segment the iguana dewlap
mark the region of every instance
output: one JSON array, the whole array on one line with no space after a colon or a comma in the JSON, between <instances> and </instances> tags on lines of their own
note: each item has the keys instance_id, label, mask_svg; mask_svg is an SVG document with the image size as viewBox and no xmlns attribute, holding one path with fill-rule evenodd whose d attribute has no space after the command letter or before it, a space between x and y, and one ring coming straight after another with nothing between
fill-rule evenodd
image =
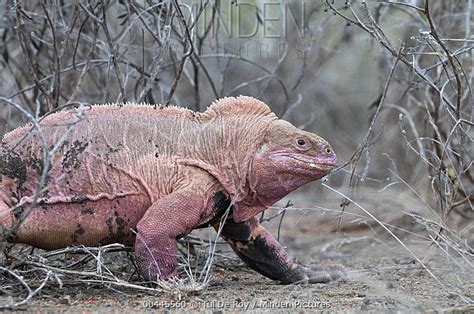
<instances>
[{"instance_id":1,"label":"iguana dewlap","mask_svg":"<svg viewBox=\"0 0 474 314\"><path fill-rule=\"evenodd\" d=\"M55 249L78 244L94 246L118 242L135 246L135 257L141 274L148 280L166 279L176 275L176 240L195 229L209 225L216 227L227 208L231 208L221 234L230 244L236 253L254 269L266 276L287 283L313 278L315 282L331 280L331 274L318 272L291 261L282 246L259 223L256 215L302 185L327 175L335 163L336 157L329 144L317 135L297 129L289 123L279 119L264 103L254 98L241 96L219 99L202 114L181 108L131 104L122 106L114 105L95 106L52 114L40 120L41 133L31 125L15 129L3 137L0 150L0 230L7 231L20 219L31 203L44 167L43 153L44 139L50 150L60 143L50 162L46 187L30 213L14 232L7 232L10 241L24 243L46 249Z\"/></svg>"}]
</instances>

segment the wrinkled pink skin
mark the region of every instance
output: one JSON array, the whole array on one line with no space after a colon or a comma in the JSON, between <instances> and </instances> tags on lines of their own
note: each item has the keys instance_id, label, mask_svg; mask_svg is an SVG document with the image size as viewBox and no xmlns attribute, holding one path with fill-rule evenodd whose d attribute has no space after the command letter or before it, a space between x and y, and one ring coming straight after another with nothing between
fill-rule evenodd
<instances>
[{"instance_id":1,"label":"wrinkled pink skin","mask_svg":"<svg viewBox=\"0 0 474 314\"><path fill-rule=\"evenodd\" d=\"M7 149L0 150L0 221L9 241L25 243L42 248L51 249L80 244L92 246L118 242L135 246L135 256L141 275L147 280L167 279L176 276L177 259L176 239L189 233L194 229L210 225L217 229L220 218L233 202L232 211L223 228L222 235L238 255L251 267L265 276L285 283L302 282L326 282L336 278L340 272L310 269L291 261L283 247L258 221L256 215L302 185L327 175L337 159L328 143L317 135L299 130L290 124L271 115L265 105L250 97L226 98L222 107L215 107L215 111L229 112L249 102L251 110L259 106L271 118L266 122L267 130L256 124L256 134L263 130L262 141L253 144L255 149L247 147L251 153L247 173L242 186L235 187L230 184L229 175L243 173L240 168L236 170L227 164L228 174L219 172L219 162L214 168L205 162L207 157L193 158L202 152L190 150L187 143L174 143L172 152L159 145L154 145L159 152L141 156L142 147L150 142L124 144L125 150L106 137L91 138L87 141L70 141L64 148L62 157L53 162L49 173L48 192L13 234L7 232L22 213L15 215L8 210L21 200L26 207L36 187L40 172L37 159L40 154L34 140L18 153L10 154ZM172 108L157 118L164 126L156 134L161 134L177 123L172 119L190 119L182 122L185 128L199 127L192 113ZM10 136L0 147L6 147L30 130L26 128ZM147 115L159 114L146 108L124 109L124 120L139 110L147 111ZM210 145L212 154L212 141L222 142L217 135L202 145ZM75 128L87 134L87 128L78 124ZM131 154L138 155L130 160L122 160ZM246 132L234 137L239 140ZM113 110L103 112L104 117ZM233 106L229 111L226 102ZM200 123L207 118L203 114ZM146 122L138 116L140 123ZM179 159L169 157L179 155ZM305 143L298 143L303 138ZM234 190L240 194L233 195Z\"/></svg>"}]
</instances>

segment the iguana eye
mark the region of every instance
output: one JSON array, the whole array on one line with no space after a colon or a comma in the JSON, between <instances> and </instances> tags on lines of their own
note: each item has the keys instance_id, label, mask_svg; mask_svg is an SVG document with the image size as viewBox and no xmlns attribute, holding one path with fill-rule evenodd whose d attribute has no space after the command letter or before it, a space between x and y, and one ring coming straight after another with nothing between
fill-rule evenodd
<instances>
[{"instance_id":1,"label":"iguana eye","mask_svg":"<svg viewBox=\"0 0 474 314\"><path fill-rule=\"evenodd\" d=\"M298 146L303 147L306 145L306 141L305 140L300 138L301 139L297 139L296 142Z\"/></svg>"},{"instance_id":2,"label":"iguana eye","mask_svg":"<svg viewBox=\"0 0 474 314\"><path fill-rule=\"evenodd\" d=\"M311 147L310 143L307 139L303 138L296 138L294 144L295 142L295 145L298 150L305 151L309 150Z\"/></svg>"}]
</instances>

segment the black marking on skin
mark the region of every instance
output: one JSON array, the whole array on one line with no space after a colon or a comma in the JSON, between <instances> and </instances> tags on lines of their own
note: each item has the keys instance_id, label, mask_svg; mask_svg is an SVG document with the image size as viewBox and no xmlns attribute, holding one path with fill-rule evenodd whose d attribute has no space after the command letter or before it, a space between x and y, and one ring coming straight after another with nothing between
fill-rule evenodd
<instances>
[{"instance_id":1,"label":"black marking on skin","mask_svg":"<svg viewBox=\"0 0 474 314\"><path fill-rule=\"evenodd\" d=\"M231 203L230 199L227 197L223 191L218 191L213 196L213 214L211 214L211 219L203 224L200 225L196 228L202 228L207 227L219 222L221 218L229 207ZM208 218L208 213L202 212L200 216L200 222ZM229 217L232 214L233 206L230 208Z\"/></svg>"},{"instance_id":2,"label":"black marking on skin","mask_svg":"<svg viewBox=\"0 0 474 314\"><path fill-rule=\"evenodd\" d=\"M77 243L78 241L79 236L83 235L85 232L85 231L81 224L79 223L78 222L77 227L74 232L70 237L73 243Z\"/></svg>"},{"instance_id":3,"label":"black marking on skin","mask_svg":"<svg viewBox=\"0 0 474 314\"><path fill-rule=\"evenodd\" d=\"M19 190L21 190L22 185L26 182L27 176L27 164L23 161L18 153L14 152L10 152L5 154L0 155L0 176L3 175L10 178L18 181Z\"/></svg>"},{"instance_id":4,"label":"black marking on skin","mask_svg":"<svg viewBox=\"0 0 474 314\"><path fill-rule=\"evenodd\" d=\"M84 215L91 215L95 213L94 209L91 207L85 207L81 209L81 214Z\"/></svg>"},{"instance_id":5,"label":"black marking on skin","mask_svg":"<svg viewBox=\"0 0 474 314\"><path fill-rule=\"evenodd\" d=\"M123 147L123 144L120 142L118 142L116 147L115 148L107 144L108 151L105 154L105 158L108 162L110 154L116 153L120 151Z\"/></svg>"},{"instance_id":6,"label":"black marking on skin","mask_svg":"<svg viewBox=\"0 0 474 314\"><path fill-rule=\"evenodd\" d=\"M105 222L108 228L109 237L112 237L113 236L113 232L112 217L108 217L110 218L107 218Z\"/></svg>"},{"instance_id":7,"label":"black marking on skin","mask_svg":"<svg viewBox=\"0 0 474 314\"><path fill-rule=\"evenodd\" d=\"M88 199L88 197L84 195L77 195L79 196L75 196L71 198L71 203L76 204L81 204L85 203Z\"/></svg>"},{"instance_id":8,"label":"black marking on skin","mask_svg":"<svg viewBox=\"0 0 474 314\"><path fill-rule=\"evenodd\" d=\"M23 156L27 156L29 157L24 157L24 161L26 165L31 167L32 169L36 171L38 175L41 175L43 170L43 161L42 159L37 157L33 146L31 145L27 145L21 148L20 151L20 155ZM50 150L52 149L51 147Z\"/></svg>"},{"instance_id":9,"label":"black marking on skin","mask_svg":"<svg viewBox=\"0 0 474 314\"><path fill-rule=\"evenodd\" d=\"M80 167L81 163L80 159L78 158L82 152L86 149L89 144L88 142L81 142L77 139L73 144L73 145L66 153L63 160L62 164L63 168L71 168L77 169Z\"/></svg>"},{"instance_id":10,"label":"black marking on skin","mask_svg":"<svg viewBox=\"0 0 474 314\"><path fill-rule=\"evenodd\" d=\"M222 231L222 236L230 240L233 240L241 242L245 242L250 240L252 229L250 225L248 223L244 222L237 223L230 219L229 218L226 222L224 227Z\"/></svg>"},{"instance_id":11,"label":"black marking on skin","mask_svg":"<svg viewBox=\"0 0 474 314\"><path fill-rule=\"evenodd\" d=\"M240 258L246 262L250 267L265 276L274 280L287 281L289 275L288 272L288 266L286 262L279 259L278 256L272 247L268 245L266 239L259 235L249 241L245 241L243 246L240 250L236 245L235 247Z\"/></svg>"},{"instance_id":12,"label":"black marking on skin","mask_svg":"<svg viewBox=\"0 0 474 314\"><path fill-rule=\"evenodd\" d=\"M44 168L44 163L42 159L37 158L33 156L31 156L26 160L26 164L30 166L31 168L35 170L38 175L41 176L43 172Z\"/></svg>"},{"instance_id":13,"label":"black marking on skin","mask_svg":"<svg viewBox=\"0 0 474 314\"><path fill-rule=\"evenodd\" d=\"M48 201L43 199L39 201L38 204L43 210L45 212L47 212L49 208L48 207L46 204L47 202Z\"/></svg>"},{"instance_id":14,"label":"black marking on skin","mask_svg":"<svg viewBox=\"0 0 474 314\"><path fill-rule=\"evenodd\" d=\"M252 236L252 226L247 222L236 223L232 219L228 219L225 224L221 234L224 239L230 243L237 255L253 269L265 276L272 279L280 281L284 283L290 283L304 278L304 273L301 272L301 269L290 269L291 262L287 260L281 255L279 250L284 250L280 247L274 247L270 245L265 237L260 235Z\"/></svg>"},{"instance_id":15,"label":"black marking on skin","mask_svg":"<svg viewBox=\"0 0 474 314\"><path fill-rule=\"evenodd\" d=\"M125 238L127 236L126 229L127 224L126 224L125 220L121 217L119 215L116 211L115 214L115 221L117 225L117 231L115 236L120 240Z\"/></svg>"},{"instance_id":16,"label":"black marking on skin","mask_svg":"<svg viewBox=\"0 0 474 314\"><path fill-rule=\"evenodd\" d=\"M41 195L41 197L46 199L47 198L49 197L49 192L48 190L44 190ZM47 180L45 184L46 186L47 182Z\"/></svg>"},{"instance_id":17,"label":"black marking on skin","mask_svg":"<svg viewBox=\"0 0 474 314\"><path fill-rule=\"evenodd\" d=\"M111 217L107 218L105 222L107 226L108 230L108 236L107 236L99 242L102 245L116 242L121 243L128 237L127 229L127 225L125 221L122 217L119 216L118 212L114 212L114 217ZM114 232L113 227L113 222L115 218L115 223L117 226L117 230L118 231Z\"/></svg>"},{"instance_id":18,"label":"black marking on skin","mask_svg":"<svg viewBox=\"0 0 474 314\"><path fill-rule=\"evenodd\" d=\"M42 159L37 157L32 151L34 147L30 145L22 147L19 151L9 151L4 148L0 149L0 182L2 182L3 176L7 177L17 182L15 191L10 190L12 196L14 195L15 198L20 199L23 194L27 189L24 185L27 181L29 175L28 171L34 171L40 176L42 175L44 166Z\"/></svg>"},{"instance_id":19,"label":"black marking on skin","mask_svg":"<svg viewBox=\"0 0 474 314\"><path fill-rule=\"evenodd\" d=\"M213 197L213 199L214 209L217 210L218 215L220 213L221 215L224 214L228 207L230 206L231 202L229 198L225 195L223 191L218 191L220 192L215 193Z\"/></svg>"},{"instance_id":20,"label":"black marking on skin","mask_svg":"<svg viewBox=\"0 0 474 314\"><path fill-rule=\"evenodd\" d=\"M118 144L117 142L117 146L116 148L110 147L109 148L109 152L111 153L115 153L120 151L121 149L122 147L123 149L123 145L120 141Z\"/></svg>"}]
</instances>

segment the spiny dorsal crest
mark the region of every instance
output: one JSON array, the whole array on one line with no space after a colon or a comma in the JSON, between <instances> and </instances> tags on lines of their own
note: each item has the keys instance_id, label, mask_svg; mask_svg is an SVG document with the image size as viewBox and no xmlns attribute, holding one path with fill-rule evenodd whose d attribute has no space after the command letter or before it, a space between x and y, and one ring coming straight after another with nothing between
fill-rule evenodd
<instances>
[{"instance_id":1,"label":"spiny dorsal crest","mask_svg":"<svg viewBox=\"0 0 474 314\"><path fill-rule=\"evenodd\" d=\"M273 118L277 118L271 110L265 103L255 98L247 96L239 96L237 97L228 97L222 98L213 102L201 116L201 120L211 120L218 116L233 116L238 115L261 116L268 116Z\"/></svg>"}]
</instances>

